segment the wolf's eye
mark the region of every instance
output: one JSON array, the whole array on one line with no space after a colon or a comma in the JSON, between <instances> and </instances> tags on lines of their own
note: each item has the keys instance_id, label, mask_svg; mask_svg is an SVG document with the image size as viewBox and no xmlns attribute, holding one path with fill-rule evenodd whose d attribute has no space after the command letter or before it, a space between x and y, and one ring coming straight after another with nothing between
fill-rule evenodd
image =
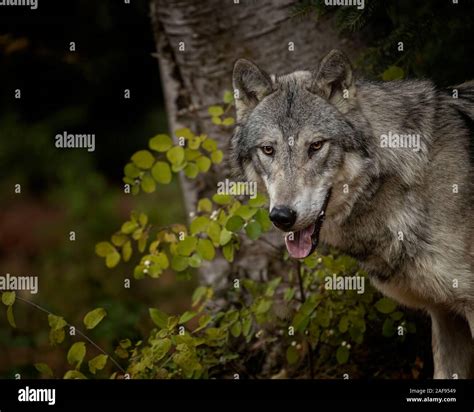
<instances>
[{"instance_id":1,"label":"wolf's eye","mask_svg":"<svg viewBox=\"0 0 474 412\"><path fill-rule=\"evenodd\" d=\"M270 156L274 154L274 148L271 146L262 146L261 149L265 155Z\"/></svg>"},{"instance_id":2,"label":"wolf's eye","mask_svg":"<svg viewBox=\"0 0 474 412\"><path fill-rule=\"evenodd\" d=\"M317 151L321 149L323 145L323 142L321 141L317 142L312 142L309 148L309 154L311 155L312 153Z\"/></svg>"}]
</instances>

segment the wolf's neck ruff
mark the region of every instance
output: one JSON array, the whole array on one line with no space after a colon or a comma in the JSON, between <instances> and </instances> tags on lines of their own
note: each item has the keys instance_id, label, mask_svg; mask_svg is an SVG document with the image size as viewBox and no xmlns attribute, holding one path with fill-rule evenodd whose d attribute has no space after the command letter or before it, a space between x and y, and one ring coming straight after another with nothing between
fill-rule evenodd
<instances>
[{"instance_id":1,"label":"wolf's neck ruff","mask_svg":"<svg viewBox=\"0 0 474 412\"><path fill-rule=\"evenodd\" d=\"M326 210L331 196L332 188L330 188L327 193L321 210L315 222L303 229L287 235L285 237L285 244L290 255L294 258L305 258L311 254L315 250L319 243L320 231L326 215Z\"/></svg>"}]
</instances>

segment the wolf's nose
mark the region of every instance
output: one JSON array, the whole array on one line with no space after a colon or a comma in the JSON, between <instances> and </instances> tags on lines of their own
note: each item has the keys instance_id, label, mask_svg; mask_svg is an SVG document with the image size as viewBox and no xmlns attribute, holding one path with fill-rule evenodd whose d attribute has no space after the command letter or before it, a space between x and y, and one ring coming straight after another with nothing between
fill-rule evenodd
<instances>
[{"instance_id":1,"label":"wolf's nose","mask_svg":"<svg viewBox=\"0 0 474 412\"><path fill-rule=\"evenodd\" d=\"M283 206L275 206L271 211L269 216L271 221L280 229L285 230L289 230L294 224L296 220L297 215L295 211L287 207Z\"/></svg>"}]
</instances>

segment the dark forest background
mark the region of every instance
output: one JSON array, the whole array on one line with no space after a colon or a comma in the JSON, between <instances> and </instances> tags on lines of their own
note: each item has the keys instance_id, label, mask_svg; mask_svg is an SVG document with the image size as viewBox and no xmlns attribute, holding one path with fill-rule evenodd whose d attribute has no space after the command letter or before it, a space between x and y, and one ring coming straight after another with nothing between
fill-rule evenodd
<instances>
[{"instance_id":1,"label":"dark forest background","mask_svg":"<svg viewBox=\"0 0 474 412\"><path fill-rule=\"evenodd\" d=\"M40 1L40 9L32 14L18 8L0 8L0 274L31 275L40 277L40 304L80 325L83 312L94 306L105 307L108 313L107 325L90 333L105 349L116 344L113 337L126 336L139 338L151 325L146 308L157 304L172 311L187 308L193 283L176 283L166 274L157 281L146 279L134 284L132 291L123 291L123 279L132 266L123 266L123 276L111 278L110 272L94 254L94 245L114 231L128 216L131 209L139 207L160 225L186 220L179 183L163 187L153 197L140 195L134 198L123 194L123 167L133 152L145 146L151 136L167 130L166 114L149 15L149 6L146 0L133 0L125 7L120 0ZM474 48L473 1L459 0L459 11L455 11L449 1L417 2L403 0L398 2L366 1L367 7L361 11L352 8L328 9L319 1L295 2L292 13L297 31L299 19L331 20L340 32L341 39L356 36L365 43L355 62L358 72L372 78L387 80L404 77L423 77L433 79L441 88L474 78ZM16 373L29 376L38 376L32 364L40 357L59 369L65 362L65 354L48 346L43 314L27 307L17 313L17 324L26 325L22 330L8 328L5 313L0 314L0 377L11 377ZM84 150L57 150L53 144L55 134L63 132L96 134L96 151L92 154ZM402 40L408 52L401 57L393 45ZM14 194L14 184L22 184L22 194ZM76 231L76 242L69 241L69 231ZM420 328L428 337L429 325L421 323ZM124 89L131 89L131 99L124 99ZM21 99L15 99L15 89L21 89ZM75 42L76 52L69 51L70 42Z\"/></svg>"}]
</instances>

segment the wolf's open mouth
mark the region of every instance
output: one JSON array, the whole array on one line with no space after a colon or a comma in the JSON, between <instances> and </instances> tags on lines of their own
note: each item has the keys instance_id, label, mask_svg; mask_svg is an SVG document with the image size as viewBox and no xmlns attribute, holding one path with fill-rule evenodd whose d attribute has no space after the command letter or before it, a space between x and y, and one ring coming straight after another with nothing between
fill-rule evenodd
<instances>
[{"instance_id":1,"label":"wolf's open mouth","mask_svg":"<svg viewBox=\"0 0 474 412\"><path fill-rule=\"evenodd\" d=\"M311 254L315 250L318 245L320 232L325 216L326 209L328 204L331 193L331 187L327 193L322 207L315 222L303 229L295 232L288 233L285 237L285 241L289 254L294 258L305 258Z\"/></svg>"}]
</instances>

